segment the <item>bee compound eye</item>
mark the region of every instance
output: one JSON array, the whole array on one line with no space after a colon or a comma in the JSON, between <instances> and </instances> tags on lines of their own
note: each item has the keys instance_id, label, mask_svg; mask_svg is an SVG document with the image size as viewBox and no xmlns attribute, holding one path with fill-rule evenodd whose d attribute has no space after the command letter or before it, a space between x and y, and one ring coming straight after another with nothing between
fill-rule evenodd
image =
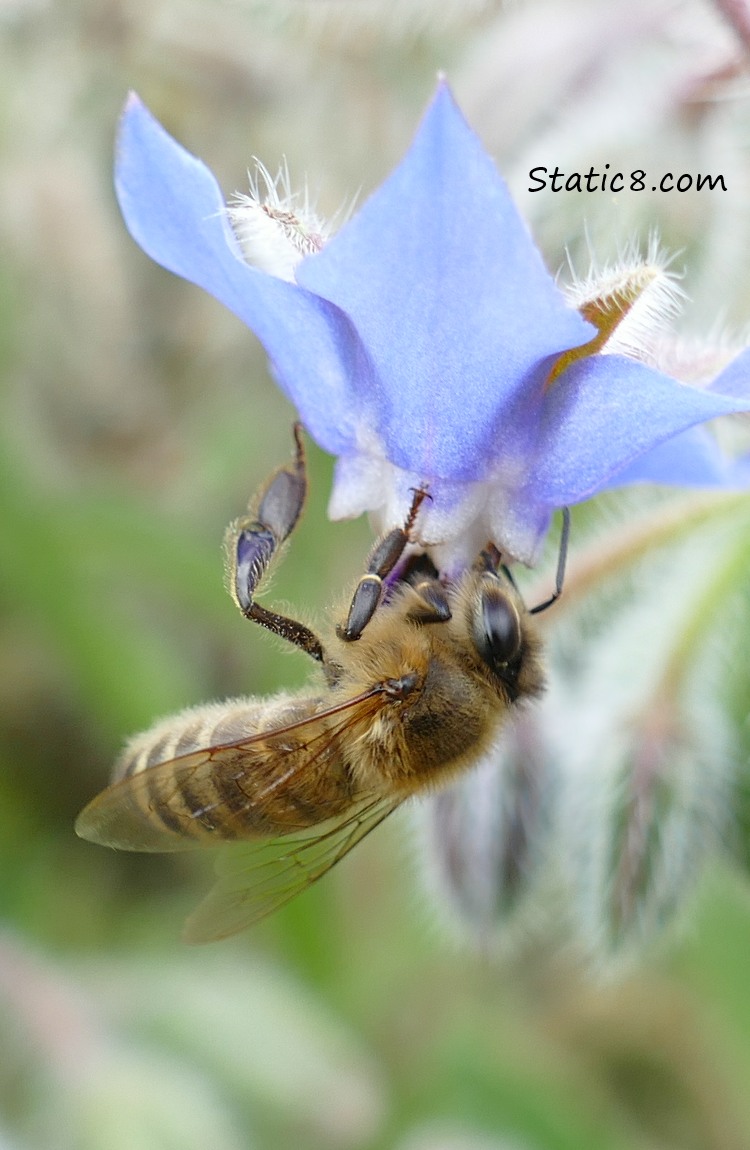
<instances>
[{"instance_id":1,"label":"bee compound eye","mask_svg":"<svg viewBox=\"0 0 750 1150\"><path fill-rule=\"evenodd\" d=\"M475 616L474 626L476 647L482 658L492 670L497 671L504 669L516 659L521 650L521 626L518 612L512 601L504 592L501 587L493 582L486 584L481 591L478 609Z\"/></svg>"}]
</instances>

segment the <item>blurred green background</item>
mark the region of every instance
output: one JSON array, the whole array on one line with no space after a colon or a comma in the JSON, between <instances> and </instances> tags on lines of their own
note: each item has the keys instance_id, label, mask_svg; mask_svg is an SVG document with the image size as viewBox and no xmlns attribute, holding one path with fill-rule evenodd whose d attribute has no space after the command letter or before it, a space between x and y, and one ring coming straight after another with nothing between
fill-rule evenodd
<instances>
[{"instance_id":1,"label":"blurred green background","mask_svg":"<svg viewBox=\"0 0 750 1150\"><path fill-rule=\"evenodd\" d=\"M150 263L124 232L111 190L112 137L126 90L134 87L175 136L212 166L227 193L243 189L253 155L272 169L286 155L294 185L307 181L324 215L377 185L404 151L441 68L530 218L553 271L569 260L585 273L589 246L606 261L633 235L644 244L655 227L686 269L685 338L743 336L750 314L748 279L750 93L740 37L709 2L430 3L425 0L151 0L2 0L0 11L0 917L0 1149L155 1150L190 1147L325 1150L742 1150L750 1145L750 897L745 878L719 865L704 879L685 932L616 982L596 978L564 945L521 944L501 957L445 936L420 887L408 820L393 820L317 887L245 937L196 951L179 943L179 925L211 877L208 859L120 857L74 838L75 813L103 786L123 738L172 710L222 695L266 692L304 682L307 666L241 620L222 585L221 533L268 471L290 455L293 411L273 386L254 338L218 304ZM321 612L356 574L371 539L366 522L330 524L324 519L332 462L310 446L311 500L292 548L273 582L274 599ZM583 171L606 163L629 170L724 173L727 193L629 196L529 194L527 172L537 164Z\"/></svg>"}]
</instances>

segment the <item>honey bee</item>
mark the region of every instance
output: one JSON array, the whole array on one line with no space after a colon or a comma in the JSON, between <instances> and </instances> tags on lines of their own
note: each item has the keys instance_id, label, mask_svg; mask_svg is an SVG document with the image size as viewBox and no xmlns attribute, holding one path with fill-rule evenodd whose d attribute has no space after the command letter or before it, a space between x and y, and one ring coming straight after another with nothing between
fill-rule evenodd
<instances>
[{"instance_id":1,"label":"honey bee","mask_svg":"<svg viewBox=\"0 0 750 1150\"><path fill-rule=\"evenodd\" d=\"M270 563L299 520L307 489L303 443L296 425L294 461L271 475L245 516L229 526L225 541L231 594L242 614L305 651L318 666L316 681L308 690L259 699L250 697L192 707L130 740L115 766L112 784L89 803L77 820L76 831L82 838L114 848L157 852L229 844L217 861L218 881L185 925L185 939L195 942L224 938L264 917L317 880L406 799L435 788L471 767L489 749L514 707L542 692L540 642L532 616L555 601L562 587L563 547L555 593L548 601L528 611L495 547L490 544L456 582L442 580L428 555L417 551L413 533L426 490L416 490L404 525L388 533L374 547L351 598L345 623L330 626L320 639L308 626L259 605L254 598Z\"/></svg>"}]
</instances>

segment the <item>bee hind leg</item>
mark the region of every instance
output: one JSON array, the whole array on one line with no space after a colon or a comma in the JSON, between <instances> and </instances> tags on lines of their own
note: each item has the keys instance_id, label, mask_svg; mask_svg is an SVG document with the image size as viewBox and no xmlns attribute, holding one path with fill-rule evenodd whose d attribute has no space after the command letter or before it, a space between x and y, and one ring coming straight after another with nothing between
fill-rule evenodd
<instances>
[{"instance_id":1,"label":"bee hind leg","mask_svg":"<svg viewBox=\"0 0 750 1150\"><path fill-rule=\"evenodd\" d=\"M297 646L321 663L324 658L323 646L317 636L302 623L264 608L254 601L254 596L277 552L294 529L303 509L307 488L304 448L301 436L301 424L294 424L295 457L292 463L275 471L251 506L249 514L231 524L225 538L231 594L244 616Z\"/></svg>"}]
</instances>

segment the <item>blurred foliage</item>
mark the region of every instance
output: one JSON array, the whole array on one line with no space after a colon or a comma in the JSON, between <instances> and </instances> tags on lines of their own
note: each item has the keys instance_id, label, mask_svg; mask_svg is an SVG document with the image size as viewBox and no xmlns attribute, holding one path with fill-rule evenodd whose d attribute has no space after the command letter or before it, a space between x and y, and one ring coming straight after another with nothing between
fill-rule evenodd
<instances>
[{"instance_id":1,"label":"blurred foliage","mask_svg":"<svg viewBox=\"0 0 750 1150\"><path fill-rule=\"evenodd\" d=\"M585 272L589 242L603 261L656 226L688 270L687 338L723 322L730 343L750 316L746 255L750 241L747 71L739 39L711 4L542 0L515 5L400 0L83 0L5 0L0 6L0 405L0 1150L316 1149L491 1150L742 1150L750 1144L750 894L739 868L719 863L704 874L682 933L671 936L648 961L609 981L592 972L554 929L521 935L511 953L482 952L447 938L410 878L418 863L407 819L394 819L331 877L248 936L209 950L189 951L178 942L179 923L209 879L204 860L120 857L74 839L74 814L102 784L124 736L175 708L226 694L261 693L304 681L304 662L243 623L222 587L221 532L266 473L289 454L292 411L273 387L251 335L209 299L150 264L124 234L110 189L112 135L124 92L134 86L175 134L210 163L230 193L255 154L273 168L283 153L300 183L305 172L325 214L381 180L404 149L440 68L447 71L463 109L503 168L556 269L566 253ZM289 555L274 581L274 600L321 612L353 577L369 544L367 525L325 523L331 463L310 447L311 500ZM726 652L719 690L731 713L738 749L736 848L749 840L747 607L737 565L705 625ZM628 196L527 194L527 172L536 164L579 170L723 171L728 192ZM672 596L681 557L665 536L656 557L601 590L593 608L572 609L555 639L555 673L583 662L611 607L627 602L643 578ZM591 546L652 509L636 494L577 512L575 548ZM729 553L709 534L695 534L692 566L722 584L711 556Z\"/></svg>"}]
</instances>

